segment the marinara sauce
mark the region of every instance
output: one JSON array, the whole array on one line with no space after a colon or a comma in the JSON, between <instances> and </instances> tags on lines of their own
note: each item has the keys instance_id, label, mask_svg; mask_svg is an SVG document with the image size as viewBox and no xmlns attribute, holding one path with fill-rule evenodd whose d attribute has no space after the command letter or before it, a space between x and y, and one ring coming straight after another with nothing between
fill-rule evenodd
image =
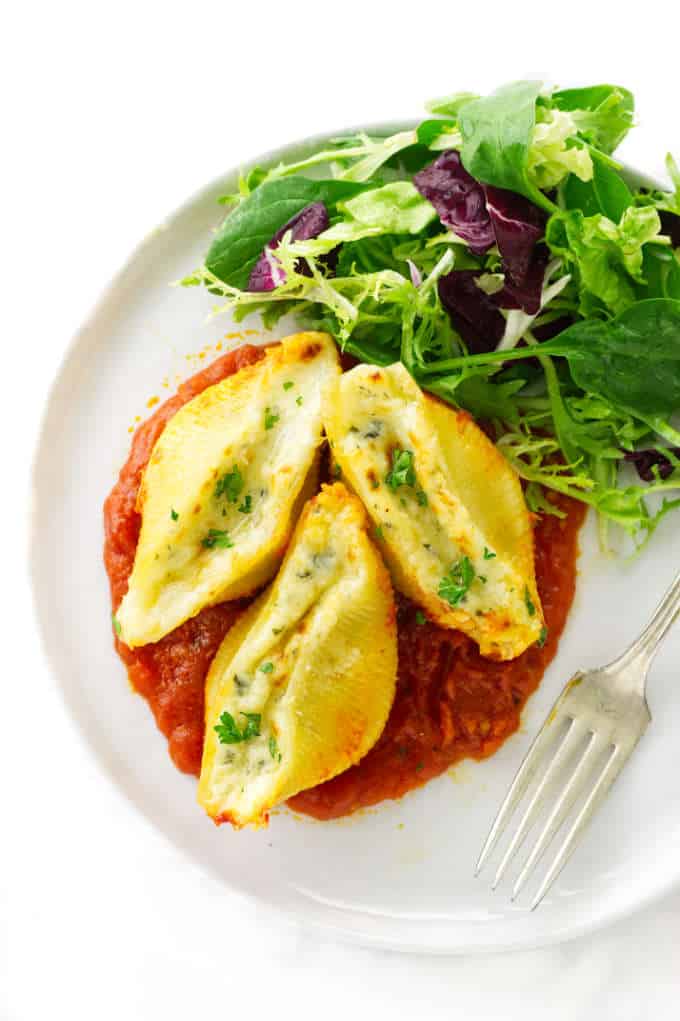
<instances>
[{"instance_id":1,"label":"marinara sauce","mask_svg":"<svg viewBox=\"0 0 680 1021\"><path fill-rule=\"evenodd\" d=\"M337 818L389 798L396 798L439 774L461 759L489 757L518 727L523 706L540 681L557 648L574 594L579 529L586 511L581 503L550 493L562 517L542 514L536 520L534 533L537 582L549 634L542 649L535 645L513 661L497 662L481 657L474 642L459 632L444 629L424 619L417 606L398 595L399 666L396 697L383 734L371 751L355 766L331 780L291 798L291 808L321 819ZM199 775L204 731L204 685L208 668L223 638L248 601L244 600L207 608L156 643L131 650L115 637L116 648L126 666L132 687L148 701L160 730L168 738L169 752L179 770ZM209 386L263 357L264 348L246 345L222 357L183 383L175 396L167 401L135 432L129 457L104 506L105 536L104 561L109 578L114 612L126 592L142 521L135 505L142 475L154 445L168 420L182 405Z\"/></svg>"}]
</instances>

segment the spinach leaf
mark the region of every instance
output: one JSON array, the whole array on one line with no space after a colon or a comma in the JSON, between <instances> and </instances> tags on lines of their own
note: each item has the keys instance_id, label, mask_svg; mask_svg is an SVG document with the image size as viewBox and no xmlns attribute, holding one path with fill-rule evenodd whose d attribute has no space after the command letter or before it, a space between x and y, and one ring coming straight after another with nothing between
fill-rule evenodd
<instances>
[{"instance_id":1,"label":"spinach leaf","mask_svg":"<svg viewBox=\"0 0 680 1021\"><path fill-rule=\"evenodd\" d=\"M634 106L634 97L628 90L619 86L604 84L594 86L556 91L551 98L553 104L559 109L572 113L580 134L599 149L607 153L613 152L623 139L633 124Z\"/></svg>"},{"instance_id":2,"label":"spinach leaf","mask_svg":"<svg viewBox=\"0 0 680 1021\"><path fill-rule=\"evenodd\" d=\"M640 298L670 298L680 300L680 256L669 248L658 245L649 245L645 250L643 260L643 273L646 284L638 289Z\"/></svg>"},{"instance_id":3,"label":"spinach leaf","mask_svg":"<svg viewBox=\"0 0 680 1021\"><path fill-rule=\"evenodd\" d=\"M365 189L366 185L340 180L313 180L295 176L263 182L228 215L208 251L205 262L206 268L219 279L232 286L246 289L250 273L265 247L280 228L305 207L314 202L322 202L329 208L344 199L349 199Z\"/></svg>"},{"instance_id":4,"label":"spinach leaf","mask_svg":"<svg viewBox=\"0 0 680 1021\"><path fill-rule=\"evenodd\" d=\"M658 431L663 418L667 419L680 408L680 301L669 299L650 299L637 302L616 319L608 322L584 321L573 324L557 337L540 345L541 354L561 355L567 358L572 378L586 393L595 394L645 421Z\"/></svg>"},{"instance_id":5,"label":"spinach leaf","mask_svg":"<svg viewBox=\"0 0 680 1021\"><path fill-rule=\"evenodd\" d=\"M460 92L448 96L429 101L426 105L426 109L430 112L438 116L447 117L457 117L461 106L470 101L479 98L478 94L466 92Z\"/></svg>"},{"instance_id":6,"label":"spinach leaf","mask_svg":"<svg viewBox=\"0 0 680 1021\"><path fill-rule=\"evenodd\" d=\"M417 129L419 148L424 148L435 151L444 152L451 150L460 151L463 141L462 136L455 122L439 119L432 119L421 122Z\"/></svg>"},{"instance_id":7,"label":"spinach leaf","mask_svg":"<svg viewBox=\"0 0 680 1021\"><path fill-rule=\"evenodd\" d=\"M580 209L586 217L600 213L617 223L627 208L633 204L633 195L623 179L610 165L608 161L602 159L597 152L593 152L593 178L586 182L580 180L573 174L568 177L564 185L563 196L567 209Z\"/></svg>"},{"instance_id":8,"label":"spinach leaf","mask_svg":"<svg viewBox=\"0 0 680 1021\"><path fill-rule=\"evenodd\" d=\"M431 368L442 373L469 372L479 367L539 356L549 366L546 356L559 356L567 359L571 377L580 389L639 419L661 435L676 443L680 442L680 435L667 421L680 407L680 301L666 298L655 298L638 301L616 318L606 321L590 319L576 322L554 338L538 345L444 360ZM545 371L549 390L551 386L550 372ZM566 449L567 457L573 451ZM434 384L441 386L442 379Z\"/></svg>"},{"instance_id":9,"label":"spinach leaf","mask_svg":"<svg viewBox=\"0 0 680 1021\"><path fill-rule=\"evenodd\" d=\"M418 141L422 145L429 147L442 135L450 135L458 130L455 121L440 119L428 119L423 121L419 124L416 132Z\"/></svg>"},{"instance_id":10,"label":"spinach leaf","mask_svg":"<svg viewBox=\"0 0 680 1021\"><path fill-rule=\"evenodd\" d=\"M551 212L554 208L550 200L531 183L527 174L528 155L536 118L536 101L542 87L542 82L520 81L503 87L489 96L464 103L458 111L458 124L463 140L461 156L464 167L476 180L521 194Z\"/></svg>"}]
</instances>

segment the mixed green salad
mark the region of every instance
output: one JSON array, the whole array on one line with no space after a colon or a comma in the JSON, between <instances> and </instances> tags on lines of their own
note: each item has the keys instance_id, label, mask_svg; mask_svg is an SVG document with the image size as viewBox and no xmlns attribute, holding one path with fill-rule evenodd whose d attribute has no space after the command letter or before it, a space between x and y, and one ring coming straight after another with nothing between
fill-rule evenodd
<instances>
[{"instance_id":1,"label":"mixed green salad","mask_svg":"<svg viewBox=\"0 0 680 1021\"><path fill-rule=\"evenodd\" d=\"M231 208L207 253L204 265L181 283L207 286L238 319L259 311L267 328L287 313L297 313L303 326L329 331L344 351L365 362L386 365L400 359L422 387L489 424L499 447L527 483L526 496L533 511L562 514L548 494L552 490L585 502L599 511L602 545L609 547L607 524L615 521L640 546L680 497L680 431L672 421L680 406L680 171L669 154L667 164L673 191L633 186L612 155L634 122L632 93L613 84L554 91L533 80L509 84L487 97L461 93L428 104L429 116L414 129L379 138L365 134L340 138L300 161L241 174L238 192L220 200Z\"/></svg>"}]
</instances>

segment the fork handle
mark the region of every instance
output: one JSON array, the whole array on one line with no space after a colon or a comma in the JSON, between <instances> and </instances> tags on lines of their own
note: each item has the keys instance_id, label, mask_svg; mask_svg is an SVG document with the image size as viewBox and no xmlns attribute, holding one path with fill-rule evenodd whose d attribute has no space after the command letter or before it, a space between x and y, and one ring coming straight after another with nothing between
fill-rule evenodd
<instances>
[{"instance_id":1,"label":"fork handle","mask_svg":"<svg viewBox=\"0 0 680 1021\"><path fill-rule=\"evenodd\" d=\"M680 614L680 571L660 602L651 619L639 637L611 666L617 670L626 671L644 695L646 676L650 665L665 635Z\"/></svg>"}]
</instances>

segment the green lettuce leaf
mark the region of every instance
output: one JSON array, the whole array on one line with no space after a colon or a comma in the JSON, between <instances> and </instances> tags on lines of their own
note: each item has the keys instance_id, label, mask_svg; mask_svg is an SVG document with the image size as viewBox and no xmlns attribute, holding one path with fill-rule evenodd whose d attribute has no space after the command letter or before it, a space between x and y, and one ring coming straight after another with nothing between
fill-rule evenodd
<instances>
[{"instance_id":1,"label":"green lettuce leaf","mask_svg":"<svg viewBox=\"0 0 680 1021\"><path fill-rule=\"evenodd\" d=\"M427 200L423 198L410 181L397 181L376 189L366 191L346 201L338 203L338 209L344 216L344 221L331 227L320 236L324 238L337 236L341 240L346 240L345 235L353 233L352 228L374 228L377 232L389 234L419 234L437 217L435 209Z\"/></svg>"},{"instance_id":2,"label":"green lettuce leaf","mask_svg":"<svg viewBox=\"0 0 680 1021\"><path fill-rule=\"evenodd\" d=\"M586 145L577 139L577 127L571 113L539 106L537 110L537 121L533 130L527 160L528 178L540 189L552 189L562 182L571 173L582 182L590 181L593 176L593 161Z\"/></svg>"},{"instance_id":3,"label":"green lettuce leaf","mask_svg":"<svg viewBox=\"0 0 680 1021\"><path fill-rule=\"evenodd\" d=\"M634 281L644 285L643 266L643 246L653 240L657 241L661 226L658 214L653 207L633 207L626 208L618 224L603 215L585 216L579 209L555 213L546 226L546 240L553 253L562 257L566 265L576 271L580 289L580 311L586 317L600 313L620 314L636 301Z\"/></svg>"},{"instance_id":4,"label":"green lettuce leaf","mask_svg":"<svg viewBox=\"0 0 680 1021\"><path fill-rule=\"evenodd\" d=\"M606 153L613 153L634 123L634 96L627 90L619 86L602 84L588 87L555 91L551 97L551 102L560 110L570 112L580 134L597 148Z\"/></svg>"}]
</instances>

